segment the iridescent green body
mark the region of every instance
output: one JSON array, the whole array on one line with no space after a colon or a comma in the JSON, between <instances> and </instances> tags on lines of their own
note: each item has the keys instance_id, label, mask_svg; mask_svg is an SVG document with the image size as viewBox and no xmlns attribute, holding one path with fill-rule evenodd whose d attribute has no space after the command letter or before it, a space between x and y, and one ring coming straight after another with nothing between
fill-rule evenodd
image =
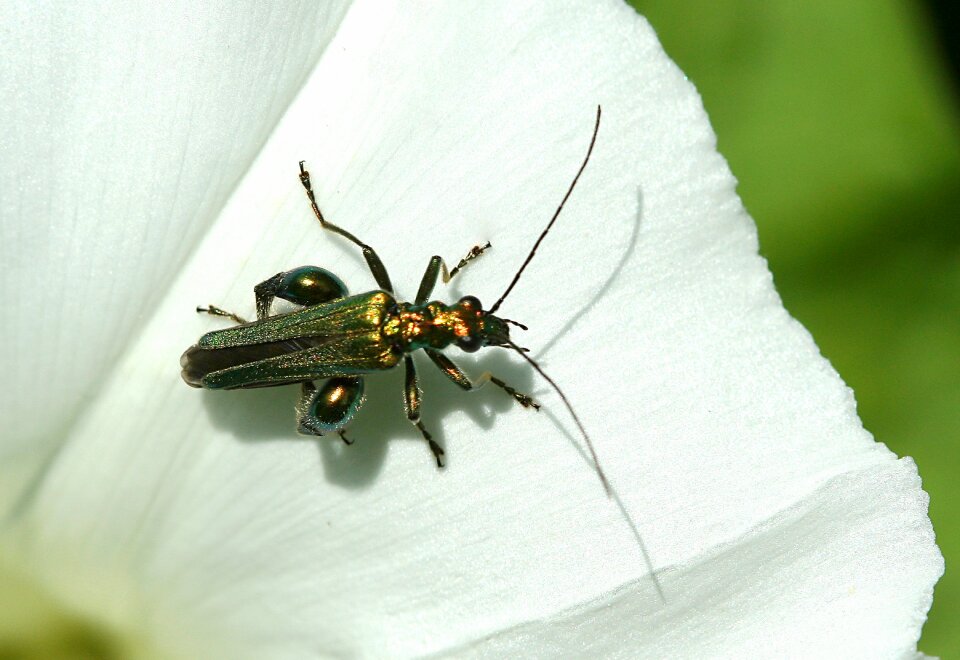
<instances>
[{"instance_id":1,"label":"iridescent green body","mask_svg":"<svg viewBox=\"0 0 960 660\"><path fill-rule=\"evenodd\" d=\"M449 272L440 256L431 257L413 303L396 301L388 272L374 250L349 232L327 221L318 207L308 172L300 162L300 179L314 213L321 226L359 246L379 289L350 297L344 284L336 275L316 266L303 266L274 275L254 288L258 320L249 323L235 314L212 306L196 310L234 319L239 325L205 334L181 356L182 379L193 387L221 390L301 384L301 397L297 408L298 432L315 435L337 432L348 443L343 431L363 404L365 375L396 368L402 361L405 369L404 402L408 419L415 425L427 442L439 467L444 453L420 421L421 394L411 353L422 350L453 383L467 391L491 381L524 407L538 409L537 403L488 372L473 381L441 351L452 346L471 353L485 346L508 347L517 352L555 387L553 381L510 339L509 324L522 325L494 314L517 282L569 197L592 152L600 119L600 108L587 156L559 207L503 295L486 311L477 298L468 295L451 305L429 299L442 271L445 283L491 245L476 246ZM271 305L277 297L303 307L290 313L271 315ZM589 443L587 434L561 391L557 390Z\"/></svg>"},{"instance_id":2,"label":"iridescent green body","mask_svg":"<svg viewBox=\"0 0 960 660\"><path fill-rule=\"evenodd\" d=\"M434 257L426 270L416 303L397 302L391 293L381 289L349 297L340 278L317 266L305 266L278 274L255 287L258 320L250 323L218 308L197 309L235 319L240 325L204 334L181 358L182 376L187 385L208 389L234 389L267 387L298 383L303 387L298 410L298 432L314 435L336 432L348 443L343 431L364 402L364 375L394 368L403 360L406 370L404 401L408 419L418 427L441 466L443 451L420 422L420 393L410 353L422 349L455 384L469 391L488 379L501 387L523 405L537 407L532 400L487 373L475 384L439 350L454 345L471 352L485 345L499 345L509 341L508 323L483 310L479 300L469 295L451 306L438 301L422 302L432 290L442 266L441 257ZM305 306L287 314L270 315L271 302L277 297ZM383 287L391 286L384 267L372 268ZM478 256L483 249L476 248L468 257ZM313 382L326 380L319 388Z\"/></svg>"},{"instance_id":3,"label":"iridescent green body","mask_svg":"<svg viewBox=\"0 0 960 660\"><path fill-rule=\"evenodd\" d=\"M377 290L306 307L301 310L207 333L184 356L184 380L191 385L208 389L232 389L283 385L339 376L359 375L396 368L405 354L420 349L442 349L474 337L508 337L506 325L500 318L484 314L476 298L468 297L451 306L435 300L424 304L399 303L387 292Z\"/></svg>"},{"instance_id":4,"label":"iridescent green body","mask_svg":"<svg viewBox=\"0 0 960 660\"><path fill-rule=\"evenodd\" d=\"M232 389L282 385L337 376L355 375L392 368L398 364L400 357L382 337L381 328L389 307L395 305L392 297L381 290L307 307L291 313L273 316L250 323L204 334L194 348L188 350L184 379L190 384L209 389Z\"/></svg>"}]
</instances>

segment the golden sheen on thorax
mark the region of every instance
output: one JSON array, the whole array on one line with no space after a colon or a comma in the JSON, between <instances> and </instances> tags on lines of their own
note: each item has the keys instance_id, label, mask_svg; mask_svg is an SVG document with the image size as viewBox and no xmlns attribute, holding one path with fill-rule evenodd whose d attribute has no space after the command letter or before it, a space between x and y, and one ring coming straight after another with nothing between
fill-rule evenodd
<instances>
[{"instance_id":1,"label":"golden sheen on thorax","mask_svg":"<svg viewBox=\"0 0 960 660\"><path fill-rule=\"evenodd\" d=\"M382 334L386 340L405 352L426 348L442 349L454 343L476 335L481 337L483 330L483 312L479 305L472 302L477 299L470 297L450 306L438 301L432 301L423 305L408 303L399 303L394 313L389 313L382 327Z\"/></svg>"}]
</instances>

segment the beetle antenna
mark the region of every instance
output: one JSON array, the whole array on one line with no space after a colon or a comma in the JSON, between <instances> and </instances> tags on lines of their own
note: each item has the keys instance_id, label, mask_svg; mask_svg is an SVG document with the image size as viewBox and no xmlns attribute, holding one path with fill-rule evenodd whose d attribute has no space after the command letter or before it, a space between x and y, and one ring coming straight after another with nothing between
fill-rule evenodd
<instances>
[{"instance_id":1,"label":"beetle antenna","mask_svg":"<svg viewBox=\"0 0 960 660\"><path fill-rule=\"evenodd\" d=\"M561 202L548 224L539 237L528 255L506 290L487 313L493 313L497 310L516 284L525 269L532 259L537 249L553 225L577 183L589 160L593 150L599 127L601 115L601 108L598 104L594 130L586 156L584 160Z\"/></svg>"},{"instance_id":2,"label":"beetle antenna","mask_svg":"<svg viewBox=\"0 0 960 660\"><path fill-rule=\"evenodd\" d=\"M502 318L501 320L509 324L516 326L525 331L530 329L525 325L516 321L510 319Z\"/></svg>"},{"instance_id":3,"label":"beetle antenna","mask_svg":"<svg viewBox=\"0 0 960 660\"><path fill-rule=\"evenodd\" d=\"M511 347L525 360L556 390L575 422L584 438L591 455L594 465L596 473L602 484L607 496L612 498L613 496L610 486L605 474L602 469L591 439L573 408L564 393L550 376L540 367L538 363L526 354L523 349L509 340L505 342Z\"/></svg>"}]
</instances>

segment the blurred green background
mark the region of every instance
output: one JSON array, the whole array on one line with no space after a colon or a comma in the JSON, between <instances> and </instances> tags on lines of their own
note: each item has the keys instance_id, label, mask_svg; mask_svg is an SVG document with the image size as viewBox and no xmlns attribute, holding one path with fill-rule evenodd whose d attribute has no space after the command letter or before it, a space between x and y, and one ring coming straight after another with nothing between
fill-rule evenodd
<instances>
[{"instance_id":1,"label":"blurred green background","mask_svg":"<svg viewBox=\"0 0 960 660\"><path fill-rule=\"evenodd\" d=\"M950 569L960 558L960 488L960 248L960 128L957 89L947 46L937 35L956 35L948 3L895 0L808 0L804 2L749 0L632 0L631 4L651 22L666 50L700 91L718 137L719 148L739 181L739 193L758 226L761 246L787 309L810 330L822 351L856 393L860 415L866 428L898 454L914 456L931 499L930 513L947 565L919 646L923 652L948 658L960 656L960 575Z\"/></svg>"}]
</instances>

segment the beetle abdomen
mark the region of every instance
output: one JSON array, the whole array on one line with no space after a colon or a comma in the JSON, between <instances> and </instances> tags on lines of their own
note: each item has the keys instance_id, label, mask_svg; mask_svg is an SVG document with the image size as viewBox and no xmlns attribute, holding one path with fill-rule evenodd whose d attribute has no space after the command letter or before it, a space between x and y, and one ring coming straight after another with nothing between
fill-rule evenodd
<instances>
[{"instance_id":1,"label":"beetle abdomen","mask_svg":"<svg viewBox=\"0 0 960 660\"><path fill-rule=\"evenodd\" d=\"M186 350L180 360L182 378L191 387L203 388L202 379L211 373L238 366L309 348L310 344L304 341L287 340L283 341L210 349L195 345Z\"/></svg>"}]
</instances>

